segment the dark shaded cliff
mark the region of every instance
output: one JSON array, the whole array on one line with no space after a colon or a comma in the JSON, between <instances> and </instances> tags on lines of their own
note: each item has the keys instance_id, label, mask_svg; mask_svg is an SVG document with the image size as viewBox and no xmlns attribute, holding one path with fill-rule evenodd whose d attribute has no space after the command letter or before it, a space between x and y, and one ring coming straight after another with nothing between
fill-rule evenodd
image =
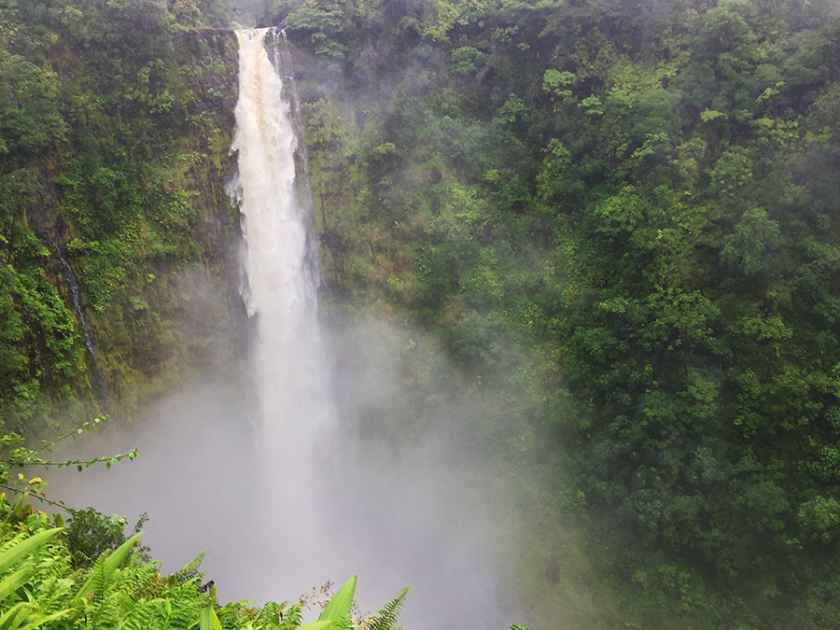
<instances>
[{"instance_id":1,"label":"dark shaded cliff","mask_svg":"<svg viewBox=\"0 0 840 630\"><path fill-rule=\"evenodd\" d=\"M183 16L156 3L38 2L0 7L0 209L0 379L0 407L6 427L31 434L40 432L46 423L82 419L99 409L130 414L140 400L172 385L192 369L236 356L239 313L237 251L240 234L237 211L224 189L236 166L230 153L237 88L237 44L231 31L198 30Z\"/></svg>"}]
</instances>

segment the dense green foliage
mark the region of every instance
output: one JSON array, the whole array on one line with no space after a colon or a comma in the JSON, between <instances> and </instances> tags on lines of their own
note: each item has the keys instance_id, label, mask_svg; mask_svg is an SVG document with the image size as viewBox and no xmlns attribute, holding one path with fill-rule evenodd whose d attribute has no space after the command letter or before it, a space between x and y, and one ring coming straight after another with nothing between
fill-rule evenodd
<instances>
[{"instance_id":1,"label":"dense green foliage","mask_svg":"<svg viewBox=\"0 0 840 630\"><path fill-rule=\"evenodd\" d=\"M523 589L532 608L562 609L570 627L833 628L840 624L840 29L837 11L828 0L254 0L240 6L286 26L295 49L324 272L336 310L384 315L425 328L444 346L456 369L450 373L421 338L405 346L405 418L420 417L446 397L469 396L485 414L469 425L523 485L522 509L538 543L524 552ZM226 3L197 0L0 0L0 414L7 427L35 434L45 419L89 413L110 398L128 410L140 395L168 385L188 365L209 362L209 342L234 343L233 307L200 289L210 278L236 285L227 252L238 236L235 213L224 192L235 89L235 44L229 33L204 30L227 20ZM70 548L58 538L40 550L31 588L8 597L64 585L33 614L56 614L104 561L82 568L109 542L121 542L113 526L89 514L70 527ZM137 558L116 579L111 606L138 606L138 616L188 610L192 624L209 600L187 575L169 582ZM48 528L45 518L3 504L4 541ZM243 627L264 614L236 604L220 610L226 627Z\"/></svg>"},{"instance_id":2,"label":"dense green foliage","mask_svg":"<svg viewBox=\"0 0 840 630\"><path fill-rule=\"evenodd\" d=\"M190 30L226 16L223 3L187 0L171 2L91 0L84 1L2 0L0 7L0 383L0 419L17 432L36 433L47 419L79 417L110 401L125 413L143 393L173 381L187 364L208 361L210 341L233 339L230 308L195 288L236 274L227 243L238 235L237 217L224 191L235 98L236 43L231 34Z\"/></svg>"},{"instance_id":3,"label":"dense green foliage","mask_svg":"<svg viewBox=\"0 0 840 630\"><path fill-rule=\"evenodd\" d=\"M269 6L297 48L314 193L328 281L346 310L367 304L435 330L468 378L456 384L492 401L506 419L498 454L540 471L544 485L528 508L546 538L573 517L586 528L587 555L618 592L617 610L583 611L582 627L637 622L645 627L830 628L840 625L840 454L840 92L840 22L830 2L699 1L423 0L380 1L308 0ZM557 575L575 571L573 559L558 559L549 543L530 570L545 569L544 594L568 586ZM487 430L498 434L500 421L487 417Z\"/></svg>"}]
</instances>

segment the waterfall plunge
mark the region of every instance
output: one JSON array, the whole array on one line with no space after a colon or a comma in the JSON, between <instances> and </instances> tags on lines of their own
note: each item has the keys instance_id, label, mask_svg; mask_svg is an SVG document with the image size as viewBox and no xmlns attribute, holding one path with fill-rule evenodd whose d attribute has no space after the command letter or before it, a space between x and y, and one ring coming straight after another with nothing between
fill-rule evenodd
<instances>
[{"instance_id":1,"label":"waterfall plunge","mask_svg":"<svg viewBox=\"0 0 840 630\"><path fill-rule=\"evenodd\" d=\"M403 617L410 630L446 630L459 627L502 629L521 616L511 612L517 607L510 570L516 563L505 524L512 510L503 487L468 439L460 434L461 418L474 411L451 406L399 448L369 436L363 439L338 421L330 374L345 391L341 411L351 416L384 406L377 401L411 396L402 383L394 344L382 355L362 356L366 346L380 347L384 324L357 330L350 348L329 347L353 367L334 373L318 329L317 262L310 247L305 180L296 181L294 92L272 30L240 31L240 92L236 112L239 177L232 189L241 210L244 236L243 259L246 275L242 293L256 330L247 367L232 359L225 374L205 374L147 407L142 423L115 425L66 454L85 458L139 447L140 459L119 467L51 475L50 492L70 503L135 516L145 510L152 516L143 535L166 572L178 569L202 550L207 552L204 570L217 584L221 599L290 599L316 585L358 574L362 610L383 603L408 584L413 588ZM407 421L394 410L393 424Z\"/></svg>"},{"instance_id":2,"label":"waterfall plunge","mask_svg":"<svg viewBox=\"0 0 840 630\"><path fill-rule=\"evenodd\" d=\"M307 220L296 186L294 156L297 146L289 99L285 98L283 81L269 58L265 40L273 31L269 29L238 31L240 50L240 93L236 111L237 131L232 149L238 153L239 180L236 192L242 216L245 247L244 257L247 283L242 290L249 316L256 318L257 339L254 345L254 368L261 408L260 433L270 433L281 425L286 432L305 422L305 433L310 433L332 415L329 405L329 392L324 382L326 373L317 322L317 274L308 251Z\"/></svg>"},{"instance_id":3,"label":"waterfall plunge","mask_svg":"<svg viewBox=\"0 0 840 630\"><path fill-rule=\"evenodd\" d=\"M252 592L292 592L326 579L339 580L359 572L364 602L384 601L406 583L417 587L405 617L416 630L451 628L470 618L485 623L493 618L503 628L504 613L497 608L506 595L499 592L499 546L486 503L484 470L469 459L449 429L423 437L396 460L390 453L380 460L371 444L356 443L337 426L328 364L317 324L317 268L308 246L306 182L296 182L295 155L294 84L282 76L289 71L285 42L266 41L277 33L272 29L240 31L240 93L236 110L237 132L233 147L238 153L239 178L237 194L243 219L247 286L242 289L250 316L257 319L252 361L261 416L255 425L258 505L254 515L266 526L253 531L268 563L258 571L264 583ZM274 64L268 53L276 50Z\"/></svg>"},{"instance_id":4,"label":"waterfall plunge","mask_svg":"<svg viewBox=\"0 0 840 630\"><path fill-rule=\"evenodd\" d=\"M298 148L291 108L293 84L281 76L281 55L269 58L269 47L276 51L284 42L266 41L276 36L274 28L237 31L240 49L239 98L236 109L236 136L231 150L238 153L238 179L232 191L238 202L242 218L245 278L242 291L249 317L256 319L256 334L252 346L252 371L258 403L258 416L254 423L254 465L259 520L264 530L256 532L264 552L255 554L274 566L260 571L269 583L262 586L289 589L290 583L271 584L272 580L291 580L299 590L306 583L316 584L325 578L317 573L332 565L325 509L330 492L326 484L324 453L330 453L336 417L317 317L317 265L309 249L307 204L296 181L295 153Z\"/></svg>"}]
</instances>

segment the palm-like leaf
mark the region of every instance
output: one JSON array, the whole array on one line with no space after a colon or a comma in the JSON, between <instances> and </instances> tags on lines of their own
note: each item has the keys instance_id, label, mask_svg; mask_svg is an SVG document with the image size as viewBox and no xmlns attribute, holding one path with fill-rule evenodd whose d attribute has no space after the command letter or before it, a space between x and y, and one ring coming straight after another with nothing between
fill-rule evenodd
<instances>
[{"instance_id":1,"label":"palm-like leaf","mask_svg":"<svg viewBox=\"0 0 840 630\"><path fill-rule=\"evenodd\" d=\"M26 566L0 581L0 603L24 585L35 572L35 567L31 566Z\"/></svg>"},{"instance_id":2,"label":"palm-like leaf","mask_svg":"<svg viewBox=\"0 0 840 630\"><path fill-rule=\"evenodd\" d=\"M88 579L82 587L77 596L81 598L105 588L114 573L128 558L134 547L140 540L141 534L136 534L127 540L119 547L108 555L102 560L95 564Z\"/></svg>"},{"instance_id":3,"label":"palm-like leaf","mask_svg":"<svg viewBox=\"0 0 840 630\"><path fill-rule=\"evenodd\" d=\"M352 606L356 587L357 579L354 575L346 581L333 596L324 608L319 618L319 621L342 621L349 617Z\"/></svg>"},{"instance_id":4,"label":"palm-like leaf","mask_svg":"<svg viewBox=\"0 0 840 630\"><path fill-rule=\"evenodd\" d=\"M1 615L0 618L0 630L9 630L12 628L18 627L28 618L31 613L32 605L26 602L20 602Z\"/></svg>"},{"instance_id":5,"label":"palm-like leaf","mask_svg":"<svg viewBox=\"0 0 840 630\"><path fill-rule=\"evenodd\" d=\"M69 609L49 615L43 616L38 616L26 625L21 627L20 630L36 630L49 623L68 617L73 612Z\"/></svg>"},{"instance_id":6,"label":"palm-like leaf","mask_svg":"<svg viewBox=\"0 0 840 630\"><path fill-rule=\"evenodd\" d=\"M201 611L200 622L200 630L222 630L222 627L214 609L213 609L212 605L204 607Z\"/></svg>"},{"instance_id":7,"label":"palm-like leaf","mask_svg":"<svg viewBox=\"0 0 840 630\"><path fill-rule=\"evenodd\" d=\"M55 528L40 532L16 544L10 548L0 553L0 574L6 571L17 563L44 545L57 535L64 528Z\"/></svg>"}]
</instances>

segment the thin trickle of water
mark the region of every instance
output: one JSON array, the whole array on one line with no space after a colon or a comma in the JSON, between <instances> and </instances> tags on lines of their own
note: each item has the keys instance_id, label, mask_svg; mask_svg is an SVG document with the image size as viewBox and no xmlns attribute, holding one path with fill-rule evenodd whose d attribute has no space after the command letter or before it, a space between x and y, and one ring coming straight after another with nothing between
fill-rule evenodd
<instances>
[{"instance_id":1,"label":"thin trickle of water","mask_svg":"<svg viewBox=\"0 0 840 630\"><path fill-rule=\"evenodd\" d=\"M104 405L106 397L105 385L98 368L92 333L85 316L81 298L81 294L78 279L72 267L58 248L57 257L64 271L65 279L69 288L72 307L82 333L82 337L85 348L88 367L91 377L94 392L100 404Z\"/></svg>"}]
</instances>

